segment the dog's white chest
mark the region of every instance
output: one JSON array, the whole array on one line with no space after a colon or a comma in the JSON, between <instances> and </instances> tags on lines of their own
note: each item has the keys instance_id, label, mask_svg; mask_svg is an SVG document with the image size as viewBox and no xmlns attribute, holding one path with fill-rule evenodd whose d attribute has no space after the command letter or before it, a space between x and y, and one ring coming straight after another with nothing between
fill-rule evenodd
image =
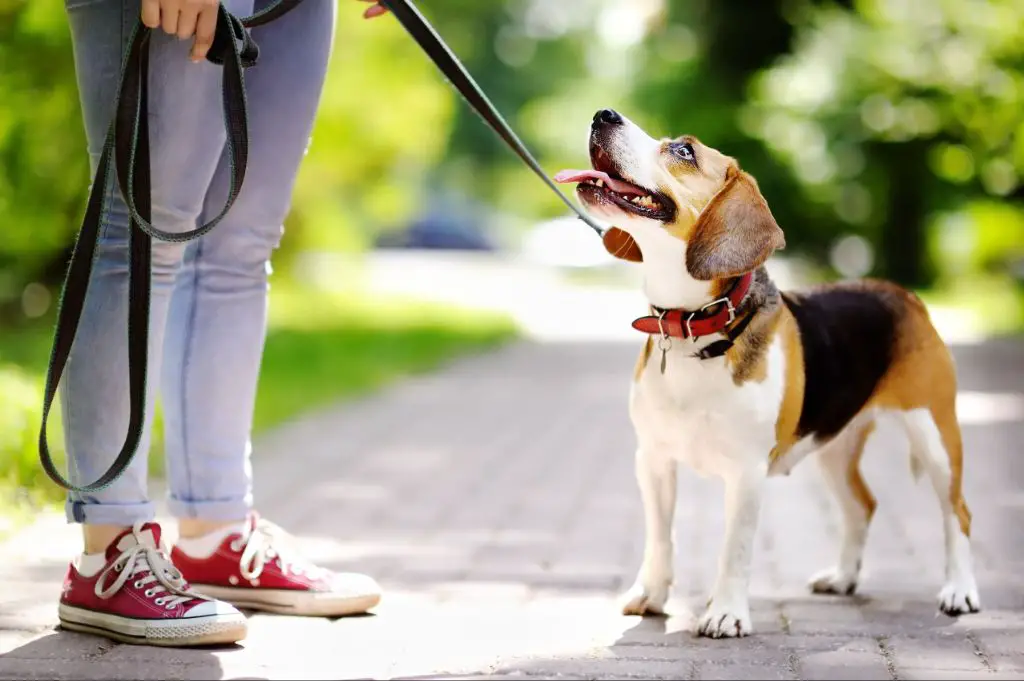
<instances>
[{"instance_id":1,"label":"dog's white chest","mask_svg":"<svg viewBox=\"0 0 1024 681\"><path fill-rule=\"evenodd\" d=\"M660 370L661 352L654 351L640 379L633 386L630 411L640 445L661 451L690 466L701 475L722 475L737 464L760 458L766 461L775 441L775 426L783 390L783 360L781 347L774 344L769 349L769 365L764 379L736 384L724 358L700 360L687 356L694 351L686 344L669 351L663 375Z\"/></svg>"}]
</instances>

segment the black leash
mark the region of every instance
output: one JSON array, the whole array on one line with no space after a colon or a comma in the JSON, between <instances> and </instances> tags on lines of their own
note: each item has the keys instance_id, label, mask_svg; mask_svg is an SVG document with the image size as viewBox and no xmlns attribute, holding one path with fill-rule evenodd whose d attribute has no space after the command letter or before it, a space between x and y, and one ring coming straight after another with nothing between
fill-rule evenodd
<instances>
[{"instance_id":1,"label":"black leash","mask_svg":"<svg viewBox=\"0 0 1024 681\"><path fill-rule=\"evenodd\" d=\"M545 173L537 162L472 78L463 65L428 21L418 10L412 0L381 0L381 4L385 5L462 96L484 120L508 145L574 213L600 236L605 230L565 196Z\"/></svg>"},{"instance_id":2,"label":"black leash","mask_svg":"<svg viewBox=\"0 0 1024 681\"><path fill-rule=\"evenodd\" d=\"M186 233L167 233L151 225L151 188L148 119L149 28L138 21L124 56L114 118L110 124L82 223L70 261L58 308L58 316L46 379L39 442L40 461L47 475L63 488L83 494L104 489L124 473L137 451L145 418L148 359L151 256L152 238L180 242L197 238L215 227L233 205L244 181L248 151L247 109L243 71L256 63L259 52L247 29L271 22L297 6L303 0L279 0L251 17L238 18L220 5L215 38L206 59L223 67L223 108L231 170L230 192L222 210L208 223ZM95 482L75 487L56 470L46 439L47 420L76 335L86 297L104 209L104 195L113 170L130 213L128 348L130 411L126 438L114 462Z\"/></svg>"}]
</instances>

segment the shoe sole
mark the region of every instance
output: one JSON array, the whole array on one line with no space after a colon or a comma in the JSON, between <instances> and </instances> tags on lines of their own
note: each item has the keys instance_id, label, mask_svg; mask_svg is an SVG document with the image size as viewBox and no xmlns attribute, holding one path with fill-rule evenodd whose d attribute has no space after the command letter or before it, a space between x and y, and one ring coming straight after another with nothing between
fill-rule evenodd
<instances>
[{"instance_id":1,"label":"shoe sole","mask_svg":"<svg viewBox=\"0 0 1024 681\"><path fill-rule=\"evenodd\" d=\"M60 625L65 629L98 635L124 643L171 647L187 647L235 644L247 636L247 621L243 614L236 617L217 615L189 618L158 620L141 620L60 604L58 610Z\"/></svg>"},{"instance_id":2,"label":"shoe sole","mask_svg":"<svg viewBox=\"0 0 1024 681\"><path fill-rule=\"evenodd\" d=\"M338 617L363 614L379 604L382 594L370 594L347 598L341 598L326 592L303 591L279 589L262 589L239 587L228 587L191 583L191 587L203 595L229 603L235 607L290 615L324 617Z\"/></svg>"}]
</instances>

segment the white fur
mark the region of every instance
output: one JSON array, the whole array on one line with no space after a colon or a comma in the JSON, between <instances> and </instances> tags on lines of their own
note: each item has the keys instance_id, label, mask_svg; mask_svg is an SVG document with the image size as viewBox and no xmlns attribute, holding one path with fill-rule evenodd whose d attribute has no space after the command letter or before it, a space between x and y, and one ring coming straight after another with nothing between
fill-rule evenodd
<instances>
[{"instance_id":1,"label":"white fur","mask_svg":"<svg viewBox=\"0 0 1024 681\"><path fill-rule=\"evenodd\" d=\"M939 605L942 610L950 614L966 613L980 609L980 601L974 576L969 539L963 534L949 494L952 473L949 458L942 442L940 433L931 413L923 408L904 412L902 421L910 441L912 456L928 474L938 499L943 519L946 556L946 582L939 594Z\"/></svg>"},{"instance_id":2,"label":"white fur","mask_svg":"<svg viewBox=\"0 0 1024 681\"><path fill-rule=\"evenodd\" d=\"M625 597L624 612L638 614L647 611L661 612L672 580L671 527L675 496L675 465L683 461L703 476L714 475L724 480L726 496L726 534L720 557L718 575L707 611L699 624L701 633L717 637L743 635L751 632L747 589L762 488L768 473L768 454L775 443L775 423L784 390L784 353L778 339L769 348L766 380L736 386L723 357L701 361L691 356L698 345L675 338L667 354L665 374L660 373L660 356L657 349L630 393L630 414L638 438L637 475L645 510L647 544L637 582Z\"/></svg>"},{"instance_id":3,"label":"white fur","mask_svg":"<svg viewBox=\"0 0 1024 681\"><path fill-rule=\"evenodd\" d=\"M813 575L809 583L813 592L820 593L849 594L856 587L860 571L870 518L867 510L854 495L848 481L848 471L852 460L858 453L859 442L865 430L872 425L873 415L869 414L852 422L832 440L818 451L818 461L825 481L836 499L841 518L841 545L839 558L836 565Z\"/></svg>"},{"instance_id":4,"label":"white fur","mask_svg":"<svg viewBox=\"0 0 1024 681\"><path fill-rule=\"evenodd\" d=\"M698 623L699 634L715 637L743 636L752 632L748 600L748 588L753 547L765 480L769 475L786 474L806 456L817 451L826 482L834 490L843 520L840 556L836 565L812 578L812 589L844 592L857 581L869 519L847 485L846 472L861 429L869 426L874 415L866 412L826 445L807 437L769 467L769 455L776 443L776 424L783 399L786 361L781 338L776 337L767 349L765 379L736 385L723 357L699 361L692 353L723 336L717 334L697 341L672 338L665 354L665 372L661 372L661 346L656 338L650 359L631 388L629 411L637 435L636 476L644 506L645 544L642 563L633 586L622 596L623 613L663 612L673 579L672 527L676 497L676 464L685 462L702 476L717 475L725 484L726 529L717 574L707 609ZM666 231L663 224L605 205L587 207L634 238L643 255L644 292L650 303L658 307L696 309L711 301L710 283L693 279L685 269L686 243ZM924 463L943 502L947 542L947 583L939 596L943 610L963 613L978 603L967 538L963 536L949 502L949 464L931 416L910 411L903 419L914 443L915 459ZM625 176L644 187L657 188L669 181L659 162L660 144L627 120L616 138L607 141L606 149Z\"/></svg>"},{"instance_id":5,"label":"white fur","mask_svg":"<svg viewBox=\"0 0 1024 681\"><path fill-rule=\"evenodd\" d=\"M752 631L747 590L762 488L767 474L767 454L775 444L775 422L781 403L784 385L784 353L778 339L769 347L767 379L737 387L723 357L699 361L692 354L722 336L716 335L697 340L672 339L665 356L665 373L661 374L661 350L656 347L630 397L630 413L638 438L636 475L644 503L646 526L644 558L636 582L623 598L624 613L662 612L672 581L672 519L675 503L675 465L684 461L702 475L717 475L725 482L727 522L718 575L709 604L699 624L700 633L716 637L746 635ZM710 283L693 279L685 270L686 243L668 233L660 223L625 213L613 207L591 208L602 216L614 219L615 225L632 236L643 254L644 291L649 301L658 307L695 309L711 301ZM657 160L661 145L627 120L618 138L610 140L607 149L626 176L645 187L659 187L666 181Z\"/></svg>"}]
</instances>

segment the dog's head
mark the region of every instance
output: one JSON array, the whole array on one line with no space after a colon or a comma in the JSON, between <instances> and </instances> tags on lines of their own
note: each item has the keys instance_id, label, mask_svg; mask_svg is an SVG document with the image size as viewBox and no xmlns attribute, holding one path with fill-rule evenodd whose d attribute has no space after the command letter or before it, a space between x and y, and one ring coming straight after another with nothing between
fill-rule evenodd
<instances>
[{"instance_id":1,"label":"dog's head","mask_svg":"<svg viewBox=\"0 0 1024 681\"><path fill-rule=\"evenodd\" d=\"M558 181L578 183L576 192L589 213L614 224L603 237L606 249L618 258L639 262L645 258L642 250L668 247L667 237L685 245L685 264L688 275L699 282L737 276L761 266L775 250L785 247L785 239L755 181L735 160L689 136L656 140L619 113L605 108L594 115L589 140L592 170L564 171L555 176Z\"/></svg>"}]
</instances>

